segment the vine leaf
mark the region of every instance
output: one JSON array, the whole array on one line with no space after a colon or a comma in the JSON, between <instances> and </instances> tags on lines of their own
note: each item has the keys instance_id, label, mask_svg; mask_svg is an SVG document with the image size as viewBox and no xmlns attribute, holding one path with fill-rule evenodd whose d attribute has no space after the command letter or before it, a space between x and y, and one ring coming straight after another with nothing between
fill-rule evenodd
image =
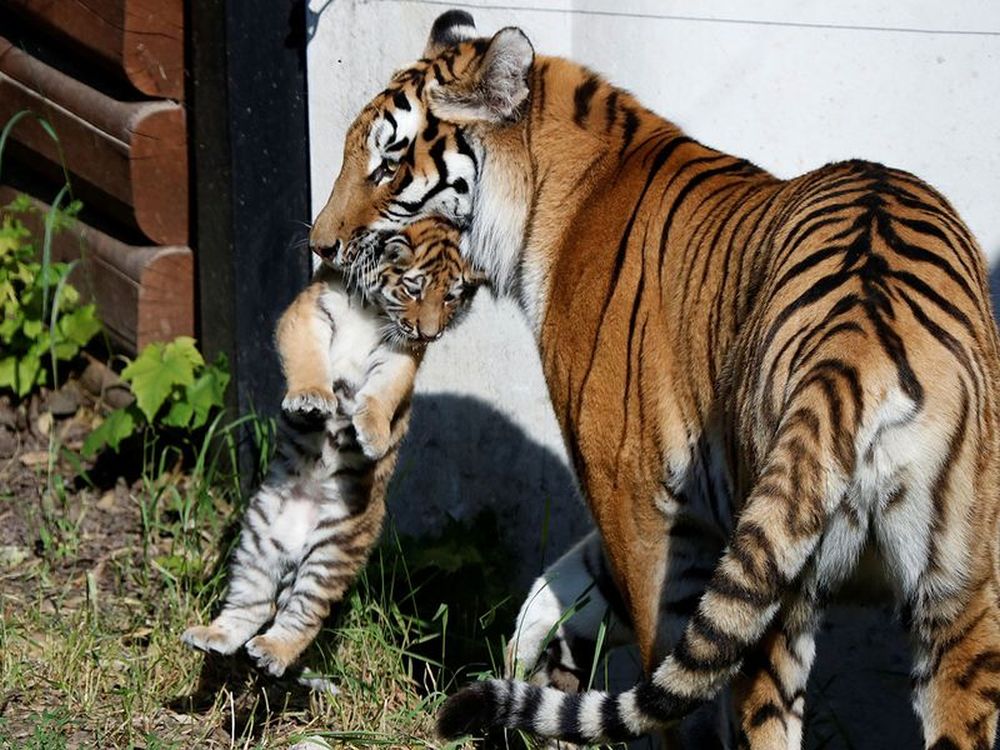
<instances>
[{"instance_id":1,"label":"vine leaf","mask_svg":"<svg viewBox=\"0 0 1000 750\"><path fill-rule=\"evenodd\" d=\"M168 344L153 343L144 348L137 358L123 370L121 378L129 383L136 398L136 403L149 424L153 424L155 416L171 393L175 386L190 386L194 381L194 368L204 363L195 346L194 341L191 337L180 337Z\"/></svg>"}]
</instances>

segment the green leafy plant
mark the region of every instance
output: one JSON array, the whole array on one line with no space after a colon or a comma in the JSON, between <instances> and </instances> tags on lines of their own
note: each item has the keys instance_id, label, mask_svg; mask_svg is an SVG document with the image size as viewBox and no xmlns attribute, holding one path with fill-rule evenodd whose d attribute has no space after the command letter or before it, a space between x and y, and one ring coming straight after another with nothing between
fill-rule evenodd
<instances>
[{"instance_id":1,"label":"green leafy plant","mask_svg":"<svg viewBox=\"0 0 1000 750\"><path fill-rule=\"evenodd\" d=\"M23 222L21 216L37 210L26 196L20 196L0 211L0 357L0 391L8 389L21 399L38 386L56 384L56 362L72 360L101 328L94 304L82 304L78 292L66 281L75 264L50 261L51 234L62 229L79 210L80 204L75 200L63 209L58 208L63 192L55 206L45 217L45 233L40 244Z\"/></svg>"},{"instance_id":2,"label":"green leafy plant","mask_svg":"<svg viewBox=\"0 0 1000 750\"><path fill-rule=\"evenodd\" d=\"M144 429L174 428L182 431L193 432L205 426L212 415L223 408L225 391L229 381L228 366L224 356L220 355L214 363L206 363L192 337L179 337L168 343L155 342L146 346L121 373L122 380L128 383L135 397L133 404L112 411L98 427L86 438L82 450L84 456L89 458L106 448L117 450L123 440Z\"/></svg>"}]
</instances>

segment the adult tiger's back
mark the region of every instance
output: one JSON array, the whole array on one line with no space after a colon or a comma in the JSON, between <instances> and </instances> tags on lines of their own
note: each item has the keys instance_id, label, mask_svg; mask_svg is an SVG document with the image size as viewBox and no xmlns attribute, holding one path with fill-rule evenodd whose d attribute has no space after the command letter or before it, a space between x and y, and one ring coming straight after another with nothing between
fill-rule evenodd
<instances>
[{"instance_id":1,"label":"adult tiger's back","mask_svg":"<svg viewBox=\"0 0 1000 750\"><path fill-rule=\"evenodd\" d=\"M452 11L437 21L423 60L402 71L360 115L348 135L343 170L311 238L346 257L375 230L438 214L469 228L471 257L522 307L536 336L553 403L651 677L627 693L571 695L518 682L488 681L461 692L444 707L441 729L447 736L496 724L586 743L625 738L663 727L732 682L743 741L752 748L792 748L800 742L805 688L823 599L852 569L867 540L873 537L902 599L917 645L915 693L928 747L988 747L995 732L1000 675L992 664L1000 650L996 548L1000 460L997 432L998 347L981 253L962 222L941 195L911 175L866 161L830 165L791 180L780 180L747 162L704 146L589 71L566 60L536 56L517 28L478 40L467 14Z\"/></svg>"}]
</instances>

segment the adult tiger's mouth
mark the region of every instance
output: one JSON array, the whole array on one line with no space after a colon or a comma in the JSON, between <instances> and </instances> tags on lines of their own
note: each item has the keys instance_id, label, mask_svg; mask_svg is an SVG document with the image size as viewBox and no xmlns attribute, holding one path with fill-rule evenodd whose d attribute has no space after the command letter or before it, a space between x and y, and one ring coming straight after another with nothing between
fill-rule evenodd
<instances>
[{"instance_id":1,"label":"adult tiger's mouth","mask_svg":"<svg viewBox=\"0 0 1000 750\"><path fill-rule=\"evenodd\" d=\"M348 242L332 265L342 271L350 289L361 293L367 300L379 282L379 271L387 242L395 233L387 231L366 230L362 233L358 233Z\"/></svg>"},{"instance_id":2,"label":"adult tiger's mouth","mask_svg":"<svg viewBox=\"0 0 1000 750\"><path fill-rule=\"evenodd\" d=\"M377 251L384 246L387 240L392 236L391 232L363 229L357 233L345 244L338 242L341 246L334 262L338 267L348 271L361 259L367 256L374 256L378 255Z\"/></svg>"}]
</instances>

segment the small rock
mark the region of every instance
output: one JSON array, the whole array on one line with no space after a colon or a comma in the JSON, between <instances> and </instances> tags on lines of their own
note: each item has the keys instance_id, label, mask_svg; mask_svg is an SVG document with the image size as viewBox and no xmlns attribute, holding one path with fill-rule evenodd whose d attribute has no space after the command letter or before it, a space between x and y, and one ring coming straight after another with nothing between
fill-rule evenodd
<instances>
[{"instance_id":1,"label":"small rock","mask_svg":"<svg viewBox=\"0 0 1000 750\"><path fill-rule=\"evenodd\" d=\"M315 737L311 737L298 742L289 748L289 750L330 750L331 746L326 741L321 738Z\"/></svg>"},{"instance_id":2,"label":"small rock","mask_svg":"<svg viewBox=\"0 0 1000 750\"><path fill-rule=\"evenodd\" d=\"M0 568L11 568L15 567L26 560L29 556L29 550L15 546L0 546Z\"/></svg>"},{"instance_id":3,"label":"small rock","mask_svg":"<svg viewBox=\"0 0 1000 750\"><path fill-rule=\"evenodd\" d=\"M93 415L88 408L82 408L71 418L64 421L58 433L61 441L69 447L73 449L78 449L86 437L92 430L92 425Z\"/></svg>"},{"instance_id":4,"label":"small rock","mask_svg":"<svg viewBox=\"0 0 1000 750\"><path fill-rule=\"evenodd\" d=\"M36 422L35 428L37 433L47 438L51 429L53 418L52 414L48 412L40 414Z\"/></svg>"},{"instance_id":5,"label":"small rock","mask_svg":"<svg viewBox=\"0 0 1000 750\"><path fill-rule=\"evenodd\" d=\"M33 467L48 463L49 457L49 453L46 451L29 451L19 455L19 460L25 467Z\"/></svg>"},{"instance_id":6,"label":"small rock","mask_svg":"<svg viewBox=\"0 0 1000 750\"><path fill-rule=\"evenodd\" d=\"M14 455L18 447L18 439L15 433L0 426L0 459L4 459L9 458Z\"/></svg>"},{"instance_id":7,"label":"small rock","mask_svg":"<svg viewBox=\"0 0 1000 750\"><path fill-rule=\"evenodd\" d=\"M81 395L79 387L76 383L71 381L67 383L59 390L53 393L49 398L47 404L49 413L57 417L67 417L75 414L81 403Z\"/></svg>"},{"instance_id":8,"label":"small rock","mask_svg":"<svg viewBox=\"0 0 1000 750\"><path fill-rule=\"evenodd\" d=\"M116 505L116 493L114 489L105 492L97 502L96 507L105 511L111 510Z\"/></svg>"},{"instance_id":9,"label":"small rock","mask_svg":"<svg viewBox=\"0 0 1000 750\"><path fill-rule=\"evenodd\" d=\"M17 415L15 410L11 405L10 398L4 397L0 399L0 426L13 431L17 430Z\"/></svg>"}]
</instances>

